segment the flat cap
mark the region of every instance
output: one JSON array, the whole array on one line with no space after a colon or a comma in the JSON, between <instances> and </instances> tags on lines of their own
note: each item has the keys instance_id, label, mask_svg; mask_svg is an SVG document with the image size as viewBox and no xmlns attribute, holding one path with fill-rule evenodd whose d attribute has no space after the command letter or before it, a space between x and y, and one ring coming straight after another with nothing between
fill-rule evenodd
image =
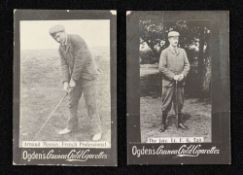
<instances>
[{"instance_id":1,"label":"flat cap","mask_svg":"<svg viewBox=\"0 0 243 175\"><path fill-rule=\"evenodd\" d=\"M168 38L173 37L179 37L180 36L179 32L175 31L170 31L168 34Z\"/></svg>"},{"instance_id":2,"label":"flat cap","mask_svg":"<svg viewBox=\"0 0 243 175\"><path fill-rule=\"evenodd\" d=\"M52 35L59 32L64 32L65 30L64 26L60 25L56 25L52 27L49 29L50 36L51 35Z\"/></svg>"}]
</instances>

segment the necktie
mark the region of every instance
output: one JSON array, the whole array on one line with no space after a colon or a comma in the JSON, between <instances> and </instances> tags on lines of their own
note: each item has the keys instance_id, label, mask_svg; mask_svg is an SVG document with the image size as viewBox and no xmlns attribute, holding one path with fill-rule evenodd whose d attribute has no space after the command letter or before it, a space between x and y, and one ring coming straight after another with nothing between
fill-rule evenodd
<instances>
[{"instance_id":1,"label":"necktie","mask_svg":"<svg viewBox=\"0 0 243 175\"><path fill-rule=\"evenodd\" d=\"M176 48L174 48L174 52L177 56L178 52L178 49Z\"/></svg>"}]
</instances>

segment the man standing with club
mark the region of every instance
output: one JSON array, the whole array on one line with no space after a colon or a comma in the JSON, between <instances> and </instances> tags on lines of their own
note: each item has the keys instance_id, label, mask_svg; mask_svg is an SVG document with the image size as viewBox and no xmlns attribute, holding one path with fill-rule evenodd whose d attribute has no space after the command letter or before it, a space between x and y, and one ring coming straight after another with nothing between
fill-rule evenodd
<instances>
[{"instance_id":1,"label":"man standing with club","mask_svg":"<svg viewBox=\"0 0 243 175\"><path fill-rule=\"evenodd\" d=\"M184 93L185 79L190 69L190 64L187 57L186 51L183 49L178 47L179 38L180 34L176 31L170 31L168 34L168 38L170 45L165 49L161 53L159 63L159 70L162 74L162 108L161 106L162 113L162 123L160 131L163 132L166 130L166 120L168 113L173 105L175 112L177 115L178 128L187 129L187 127L183 124L182 117L182 109L184 101Z\"/></svg>"},{"instance_id":2,"label":"man standing with club","mask_svg":"<svg viewBox=\"0 0 243 175\"><path fill-rule=\"evenodd\" d=\"M89 117L91 118L91 124L93 127L93 133L92 140L96 141L101 139L102 135L101 125L101 121L98 113L97 104L96 86L98 73L97 68L89 50L84 40L78 35L68 34L65 32L65 28L61 25L57 25L50 28L49 31L50 35L60 44L59 49L60 56L61 60L61 67L63 75L63 84L64 90L68 93L69 101L69 108L70 114L68 122L67 127L59 132L59 134L67 134L78 130L78 118L77 113L79 100L83 94L85 101Z\"/></svg>"}]
</instances>

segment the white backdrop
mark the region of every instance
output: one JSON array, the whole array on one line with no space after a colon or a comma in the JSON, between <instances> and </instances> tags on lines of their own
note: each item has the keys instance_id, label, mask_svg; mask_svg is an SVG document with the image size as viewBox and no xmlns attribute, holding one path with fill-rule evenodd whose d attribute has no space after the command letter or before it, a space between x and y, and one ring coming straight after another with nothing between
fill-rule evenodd
<instances>
[{"instance_id":1,"label":"white backdrop","mask_svg":"<svg viewBox=\"0 0 243 175\"><path fill-rule=\"evenodd\" d=\"M20 21L20 44L21 50L32 49L36 50L37 49L57 49L58 45L49 34L49 28L55 25L60 24L64 26L67 33L74 34L78 34L85 40L89 47L110 47L110 20L47 20L43 21L39 20L37 21Z\"/></svg>"}]
</instances>

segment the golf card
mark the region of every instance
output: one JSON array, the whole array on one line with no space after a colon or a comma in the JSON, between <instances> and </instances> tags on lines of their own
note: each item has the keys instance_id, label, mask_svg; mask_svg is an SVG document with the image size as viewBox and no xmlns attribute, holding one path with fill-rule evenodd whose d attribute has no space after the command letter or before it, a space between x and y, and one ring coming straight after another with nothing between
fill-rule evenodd
<instances>
[{"instance_id":1,"label":"golf card","mask_svg":"<svg viewBox=\"0 0 243 175\"><path fill-rule=\"evenodd\" d=\"M116 166L117 162L116 107L116 11L94 11L66 10L14 10L14 89L13 124L13 165L53 165L76 166Z\"/></svg>"},{"instance_id":2,"label":"golf card","mask_svg":"<svg viewBox=\"0 0 243 175\"><path fill-rule=\"evenodd\" d=\"M181 164L231 164L230 127L230 102L229 55L229 11L127 11L127 46L127 160L129 165L140 164Z\"/></svg>"}]
</instances>

